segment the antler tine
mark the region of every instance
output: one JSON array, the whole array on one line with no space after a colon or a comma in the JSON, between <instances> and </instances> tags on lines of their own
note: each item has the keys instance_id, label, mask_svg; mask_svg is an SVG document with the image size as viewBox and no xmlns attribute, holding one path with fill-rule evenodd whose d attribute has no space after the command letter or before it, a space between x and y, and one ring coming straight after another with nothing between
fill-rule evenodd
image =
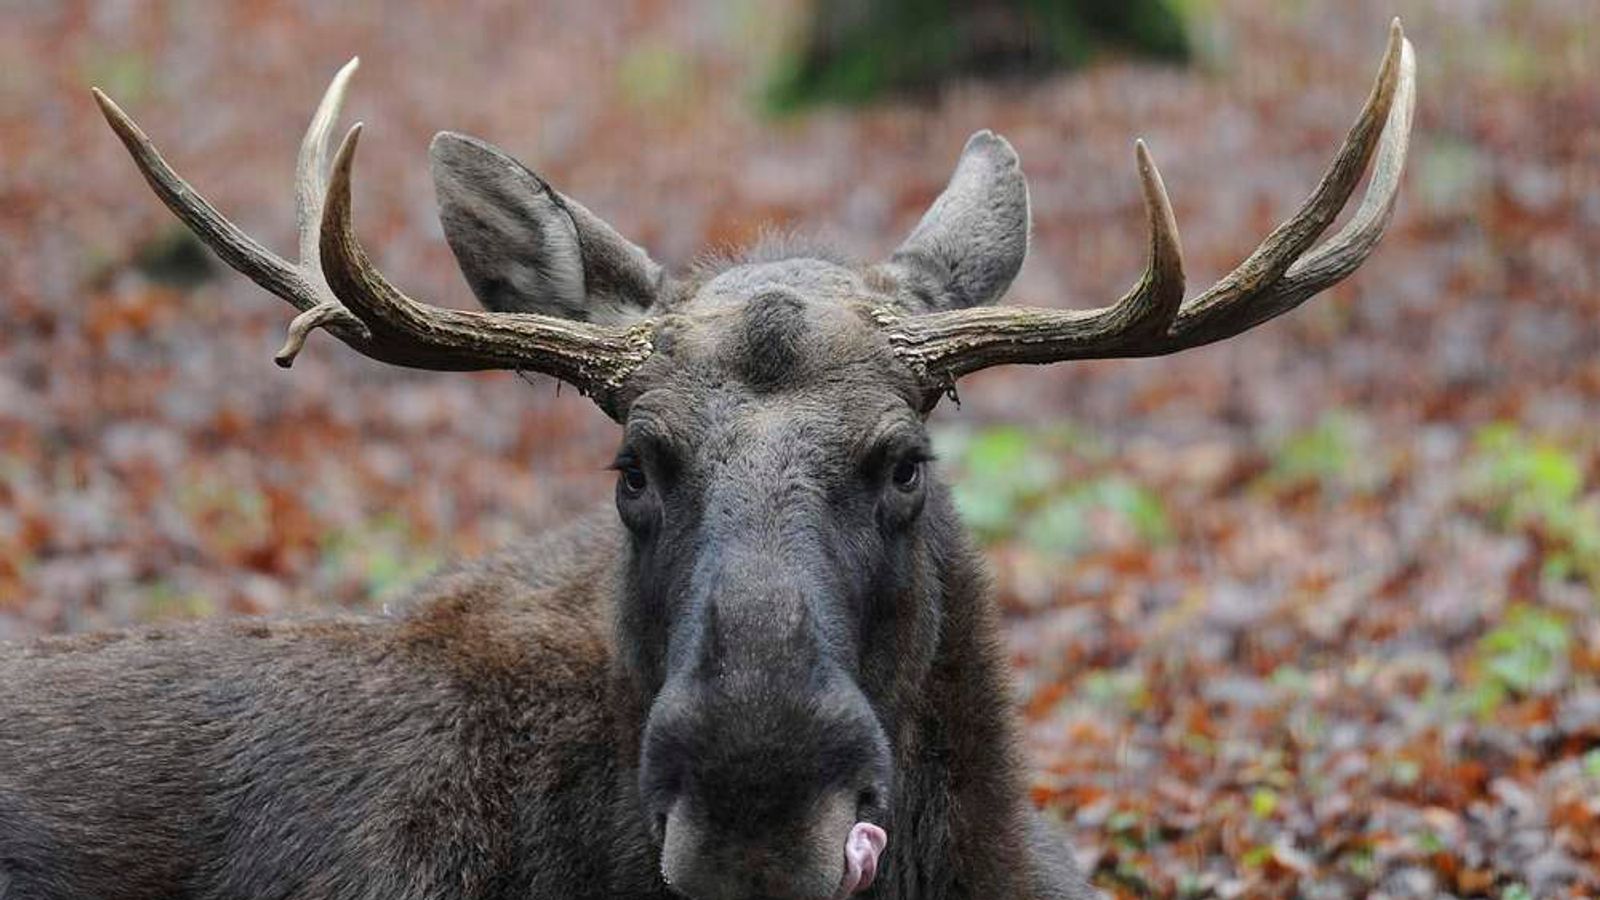
<instances>
[{"instance_id":1,"label":"antler tine","mask_svg":"<svg viewBox=\"0 0 1600 900\"><path fill-rule=\"evenodd\" d=\"M1111 310L1114 328L1120 325L1120 333L1132 336L1161 337L1170 329L1181 307L1186 285L1179 231L1163 181L1144 140L1135 141L1136 157L1150 233L1150 247L1146 269L1139 281Z\"/></svg>"},{"instance_id":2,"label":"antler tine","mask_svg":"<svg viewBox=\"0 0 1600 900\"><path fill-rule=\"evenodd\" d=\"M315 257L306 257L307 229L305 185L310 182L317 192L310 208L320 207L321 166L327 131L336 117L346 85L358 64L354 58L336 75L307 134L301 154L297 207L300 217L302 259L293 264L262 246L230 221L167 163L148 136L118 105L96 87L91 91L103 114L160 200L227 264L303 312L292 322L287 340L274 359L286 368L300 349L308 332L315 327L328 326L339 338L364 353L370 336L364 324L346 311L323 282ZM308 242L315 248L315 233ZM317 215L311 217L313 233Z\"/></svg>"},{"instance_id":3,"label":"antler tine","mask_svg":"<svg viewBox=\"0 0 1600 900\"><path fill-rule=\"evenodd\" d=\"M320 269L319 237L324 199L327 187L328 151L330 135L341 114L349 81L361 64L359 57L353 57L335 75L318 106L304 135L297 157L296 204L300 259L302 265L316 266Z\"/></svg>"},{"instance_id":4,"label":"antler tine","mask_svg":"<svg viewBox=\"0 0 1600 900\"><path fill-rule=\"evenodd\" d=\"M1415 104L1415 64L1413 47L1407 40L1403 49L1401 77L1379 147L1371 181L1361 204L1348 224L1334 236L1294 263L1273 290L1273 304L1262 304L1265 310L1277 309L1271 315L1287 310L1312 295L1340 281L1361 265L1376 246L1391 220L1407 153Z\"/></svg>"},{"instance_id":5,"label":"antler tine","mask_svg":"<svg viewBox=\"0 0 1600 900\"><path fill-rule=\"evenodd\" d=\"M300 265L314 282L322 282L320 259L320 234L323 202L326 191L327 154L330 134L341 113L349 81L359 67L359 57L353 57L335 75L321 100L303 137L297 158L295 196ZM329 293L320 303L293 318L287 330L284 342L273 358L280 367L289 368L299 353L311 331L337 324L352 326L364 335L368 333L365 325Z\"/></svg>"},{"instance_id":6,"label":"antler tine","mask_svg":"<svg viewBox=\"0 0 1600 900\"><path fill-rule=\"evenodd\" d=\"M196 190L170 167L141 128L98 88L92 88L92 93L104 116L127 149L150 186L167 207L230 266L251 278L264 288L303 310L318 302L296 267L260 245L222 215Z\"/></svg>"},{"instance_id":7,"label":"antler tine","mask_svg":"<svg viewBox=\"0 0 1600 900\"><path fill-rule=\"evenodd\" d=\"M1317 187L1296 214L1273 231L1237 268L1195 299L1182 303L1183 275L1177 232L1160 178L1142 141L1137 150L1150 220L1152 249L1145 275L1129 294L1112 307L1090 310L995 307L966 309L911 317L881 316L891 346L933 387L943 388L956 377L997 364L1037 364L1079 359L1164 355L1230 337L1287 311L1352 273L1376 246L1390 220L1408 145L1415 97L1415 54L1397 19L1392 22L1386 54L1367 102ZM1345 206L1375 154L1374 175L1360 207L1348 225L1320 246L1310 249Z\"/></svg>"},{"instance_id":8,"label":"antler tine","mask_svg":"<svg viewBox=\"0 0 1600 900\"><path fill-rule=\"evenodd\" d=\"M579 388L611 413L610 394L651 354L655 326L649 319L627 328L616 328L536 314L473 311L437 307L417 302L399 291L371 264L354 231L351 213L351 176L361 125L351 128L335 156L323 209L320 248L323 271L334 294L372 330L376 344L393 350L389 360L416 367L449 370L524 369L550 374Z\"/></svg>"},{"instance_id":9,"label":"antler tine","mask_svg":"<svg viewBox=\"0 0 1600 900\"><path fill-rule=\"evenodd\" d=\"M1243 263L1200 296L1185 304L1174 330L1185 348L1228 338L1295 306L1269 303L1285 274L1328 227L1348 201L1386 131L1410 131L1410 103L1414 96L1414 57L1397 18L1392 20L1386 56L1366 105L1315 190L1293 217L1278 227ZM1410 134L1397 137L1399 157L1391 165L1397 177ZM1369 251L1384 230L1380 226L1370 237ZM1410 99L1396 104L1398 94ZM1307 300L1315 291L1300 296ZM1335 240L1347 237L1344 231Z\"/></svg>"},{"instance_id":10,"label":"antler tine","mask_svg":"<svg viewBox=\"0 0 1600 900\"><path fill-rule=\"evenodd\" d=\"M1235 304L1233 314L1213 317L1210 321L1200 322L1184 337L1187 346L1224 339L1291 310L1313 296L1344 279L1361 265L1374 249L1391 221L1408 147L1415 102L1414 51L1408 41L1403 46L1401 73L1374 163L1372 178L1360 206L1347 224L1338 233L1295 261L1280 279L1245 302Z\"/></svg>"},{"instance_id":11,"label":"antler tine","mask_svg":"<svg viewBox=\"0 0 1600 900\"><path fill-rule=\"evenodd\" d=\"M1364 107L1314 191L1292 217L1277 227L1239 266L1198 297L1186 304L1177 331L1203 330L1208 319L1229 314L1244 301L1276 282L1332 223L1355 190L1381 136L1400 79L1405 43L1398 18L1391 22L1388 44L1380 70Z\"/></svg>"}]
</instances>

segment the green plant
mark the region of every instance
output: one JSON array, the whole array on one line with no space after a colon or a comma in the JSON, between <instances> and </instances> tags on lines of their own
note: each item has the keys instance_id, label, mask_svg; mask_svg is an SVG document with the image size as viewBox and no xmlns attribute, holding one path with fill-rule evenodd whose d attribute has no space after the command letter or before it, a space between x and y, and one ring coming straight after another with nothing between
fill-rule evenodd
<instances>
[{"instance_id":1,"label":"green plant","mask_svg":"<svg viewBox=\"0 0 1600 900\"><path fill-rule=\"evenodd\" d=\"M1557 509L1570 505L1578 499L1583 483L1582 465L1569 453L1550 442L1525 438L1515 423L1501 422L1482 428L1476 436L1474 453L1469 470L1474 486L1484 495L1496 501L1495 514L1504 521L1515 522L1547 514Z\"/></svg>"},{"instance_id":2,"label":"green plant","mask_svg":"<svg viewBox=\"0 0 1600 900\"><path fill-rule=\"evenodd\" d=\"M1277 810L1279 803L1279 794L1270 787L1257 787L1250 796L1250 806L1252 814L1258 819L1270 819Z\"/></svg>"},{"instance_id":3,"label":"green plant","mask_svg":"<svg viewBox=\"0 0 1600 900\"><path fill-rule=\"evenodd\" d=\"M1572 640L1570 626L1566 619L1550 610L1520 603L1510 609L1500 624L1480 638L1476 650L1476 685L1471 697L1472 704L1482 714L1491 713L1509 696L1548 695L1564 685L1569 674L1569 656Z\"/></svg>"},{"instance_id":4,"label":"green plant","mask_svg":"<svg viewBox=\"0 0 1600 900\"><path fill-rule=\"evenodd\" d=\"M1584 492L1584 464L1575 453L1547 439L1528 439L1515 424L1502 422L1482 428L1476 437L1467 470L1468 494L1482 506L1492 526L1505 531L1534 531L1544 539L1544 573L1549 578L1584 580L1600 593L1600 496Z\"/></svg>"},{"instance_id":5,"label":"green plant","mask_svg":"<svg viewBox=\"0 0 1600 900\"><path fill-rule=\"evenodd\" d=\"M663 42L644 42L628 51L618 63L617 80L621 95L629 105L642 108L668 106L691 92L693 88L694 74L689 60L682 52Z\"/></svg>"},{"instance_id":6,"label":"green plant","mask_svg":"<svg viewBox=\"0 0 1600 900\"><path fill-rule=\"evenodd\" d=\"M1160 544L1171 538L1172 527L1160 496L1125 476L1113 473L1070 478L1056 459L1069 456L1081 462L1098 463L1105 455L1091 438L1069 427L1030 431L1012 426L971 431L948 429L935 433L936 453L954 469L952 496L966 524L983 540L990 543L1018 540L1037 552L1058 555L1080 553L1095 541L1097 521L1110 520L1146 544Z\"/></svg>"},{"instance_id":7,"label":"green plant","mask_svg":"<svg viewBox=\"0 0 1600 900\"><path fill-rule=\"evenodd\" d=\"M209 617L217 612L216 603L210 598L201 594L183 590L166 581L157 581L141 587L136 596L136 621L150 622L179 619L197 619Z\"/></svg>"},{"instance_id":8,"label":"green plant","mask_svg":"<svg viewBox=\"0 0 1600 900\"><path fill-rule=\"evenodd\" d=\"M1096 706L1123 710L1141 710L1147 708L1151 701L1149 690L1142 673L1135 669L1103 669L1086 674L1079 685L1078 694Z\"/></svg>"},{"instance_id":9,"label":"green plant","mask_svg":"<svg viewBox=\"0 0 1600 900\"><path fill-rule=\"evenodd\" d=\"M974 432L944 430L933 435L938 456L951 462L959 472L952 490L953 499L964 521L982 538L989 540L1008 538L1016 532L1023 508L1050 489L1060 475L1060 466L1042 450L1029 432L1013 427L997 427Z\"/></svg>"},{"instance_id":10,"label":"green plant","mask_svg":"<svg viewBox=\"0 0 1600 900\"><path fill-rule=\"evenodd\" d=\"M1027 519L1022 528L1022 537L1029 546L1041 552L1056 553L1076 553L1090 544L1093 537L1092 523L1096 513L1107 513L1127 524L1141 540L1150 544L1162 543L1170 537L1171 530L1165 510L1157 495L1119 476L1109 476L1070 487L1049 498Z\"/></svg>"},{"instance_id":11,"label":"green plant","mask_svg":"<svg viewBox=\"0 0 1600 900\"><path fill-rule=\"evenodd\" d=\"M367 601L378 604L397 596L438 567L440 557L413 530L404 518L393 515L380 515L356 527L336 532L325 540L322 556L325 566L336 572L350 573L359 579L363 595Z\"/></svg>"},{"instance_id":12,"label":"green plant","mask_svg":"<svg viewBox=\"0 0 1600 900\"><path fill-rule=\"evenodd\" d=\"M1313 485L1325 491L1368 491L1378 487L1382 473L1372 462L1370 428L1364 420L1351 412L1336 410L1325 414L1311 427L1291 434L1279 441L1272 451L1271 467L1260 482L1267 490L1291 490Z\"/></svg>"}]
</instances>

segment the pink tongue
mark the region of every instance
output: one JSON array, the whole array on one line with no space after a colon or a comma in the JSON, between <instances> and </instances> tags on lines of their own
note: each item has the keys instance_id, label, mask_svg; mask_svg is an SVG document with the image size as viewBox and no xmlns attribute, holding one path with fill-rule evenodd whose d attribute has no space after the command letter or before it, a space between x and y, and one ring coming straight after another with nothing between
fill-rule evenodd
<instances>
[{"instance_id":1,"label":"pink tongue","mask_svg":"<svg viewBox=\"0 0 1600 900\"><path fill-rule=\"evenodd\" d=\"M873 824L858 821L853 827L846 841L845 852L846 871L835 900L841 900L870 887L875 878L879 857L887 843L886 831Z\"/></svg>"}]
</instances>

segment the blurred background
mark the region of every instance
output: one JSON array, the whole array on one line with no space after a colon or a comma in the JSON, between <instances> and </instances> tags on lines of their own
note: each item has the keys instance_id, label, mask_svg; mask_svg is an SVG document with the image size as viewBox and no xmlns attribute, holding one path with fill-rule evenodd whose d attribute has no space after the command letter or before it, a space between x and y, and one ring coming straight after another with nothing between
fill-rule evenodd
<instances>
[{"instance_id":1,"label":"blurred background","mask_svg":"<svg viewBox=\"0 0 1600 900\"><path fill-rule=\"evenodd\" d=\"M471 305L436 221L425 148L436 129L463 130L502 145L673 267L776 227L815 233L869 261L890 252L941 188L968 133L993 127L1020 150L1033 192L1034 246L1010 302L1049 306L1103 306L1139 273L1145 242L1131 140L1144 136L1162 168L1183 232L1193 292L1230 269L1309 192L1370 88L1391 15L1401 15L1420 60L1416 137L1394 226L1367 265L1328 295L1239 339L1169 358L986 372L935 415L941 466L993 562L1010 629L1040 804L1064 820L1101 886L1121 896L1591 896L1600 886L1600 23L1591 0L1138 0L549 2L3 2L0 87L0 640L213 615L376 609L447 558L474 556L610 498L615 427L575 392L505 374L443 375L386 369L318 333L290 372L270 362L292 310L208 256L150 193L88 97L98 84L136 118L184 175L245 229L284 253L293 247L292 167L300 135L328 78L352 54L363 57L345 118L369 123L356 188L357 221L378 265L416 297Z\"/></svg>"}]
</instances>

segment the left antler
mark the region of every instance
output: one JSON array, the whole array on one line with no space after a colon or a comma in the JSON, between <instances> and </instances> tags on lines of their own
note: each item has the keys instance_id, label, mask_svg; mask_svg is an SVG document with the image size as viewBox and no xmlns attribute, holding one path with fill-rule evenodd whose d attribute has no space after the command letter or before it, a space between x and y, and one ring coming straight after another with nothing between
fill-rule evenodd
<instances>
[{"instance_id":1,"label":"left antler","mask_svg":"<svg viewBox=\"0 0 1600 900\"><path fill-rule=\"evenodd\" d=\"M351 216L350 175L361 126L351 128L329 167L327 156L328 138L340 110L347 82L359 63L353 59L334 77L311 122L300 149L295 190L300 260L294 264L266 249L223 216L168 165L141 128L97 88L93 97L159 198L226 263L300 310L276 359L282 367L290 365L311 330L322 326L354 349L377 360L406 367L452 371L508 369L544 372L574 385L609 412L616 387L652 353L654 324L647 319L626 327L612 327L531 313L457 310L418 303L394 288L371 264L355 236Z\"/></svg>"},{"instance_id":2,"label":"left antler","mask_svg":"<svg viewBox=\"0 0 1600 900\"><path fill-rule=\"evenodd\" d=\"M290 324L286 341L274 358L281 367L290 366L312 328L325 327L362 352L371 341L370 331L332 293L321 273L318 241L325 189L328 139L342 107L347 85L360 62L352 58L334 77L324 95L303 138L298 157L295 192L300 258L295 264L266 249L217 211L201 194L171 168L139 126L97 87L91 91L104 115L160 199L227 264L302 311Z\"/></svg>"}]
</instances>

